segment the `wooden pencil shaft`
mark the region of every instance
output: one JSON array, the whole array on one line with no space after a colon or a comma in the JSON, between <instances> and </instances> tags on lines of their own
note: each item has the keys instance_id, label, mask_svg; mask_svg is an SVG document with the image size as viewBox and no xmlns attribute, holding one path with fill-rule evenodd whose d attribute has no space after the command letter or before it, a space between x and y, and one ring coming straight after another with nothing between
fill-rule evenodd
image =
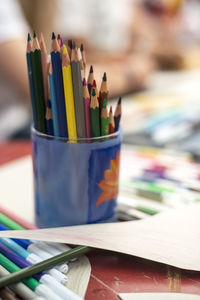
<instances>
[{"instance_id":1,"label":"wooden pencil shaft","mask_svg":"<svg viewBox=\"0 0 200 300\"><path fill-rule=\"evenodd\" d=\"M40 272L51 268L66 261L71 259L76 258L92 250L92 248L84 246L78 246L75 248L60 254L51 258L29 267L23 269L17 272L15 272L4 277L0 279L0 288L2 288L8 285L18 282L35 274L40 273Z\"/></svg>"},{"instance_id":2,"label":"wooden pencil shaft","mask_svg":"<svg viewBox=\"0 0 200 300\"><path fill-rule=\"evenodd\" d=\"M65 66L62 67L63 75L63 79L65 98L65 103L67 116L68 134L69 138L76 139L77 137L76 120L75 111L74 100L73 91L72 76L71 71L71 67L69 64L67 67Z\"/></svg>"},{"instance_id":3,"label":"wooden pencil shaft","mask_svg":"<svg viewBox=\"0 0 200 300\"><path fill-rule=\"evenodd\" d=\"M94 137L99 137L100 135L100 130L99 113L99 109L97 106L94 110L94 108L90 108L90 112L91 128L91 136Z\"/></svg>"},{"instance_id":4,"label":"wooden pencil shaft","mask_svg":"<svg viewBox=\"0 0 200 300\"><path fill-rule=\"evenodd\" d=\"M58 121L59 131L59 135L62 137L66 137L68 136L67 127L66 113L65 106L64 91L62 73L62 67L61 63L60 52L51 52L52 65L53 71L54 84L55 92L55 96L57 109Z\"/></svg>"},{"instance_id":5,"label":"wooden pencil shaft","mask_svg":"<svg viewBox=\"0 0 200 300\"><path fill-rule=\"evenodd\" d=\"M37 120L38 130L45 133L45 104L44 93L43 80L41 62L41 55L40 50L36 49L32 54L31 59L32 57L32 63L33 75L35 91L36 107L37 116Z\"/></svg>"},{"instance_id":6,"label":"wooden pencil shaft","mask_svg":"<svg viewBox=\"0 0 200 300\"><path fill-rule=\"evenodd\" d=\"M37 128L38 128L37 121L37 113L36 108L35 91L33 79L32 66L32 52L28 52L30 53L26 53L27 63L28 75L29 81L29 85L30 95L32 107L33 117L34 127Z\"/></svg>"},{"instance_id":7,"label":"wooden pencil shaft","mask_svg":"<svg viewBox=\"0 0 200 300\"><path fill-rule=\"evenodd\" d=\"M84 111L83 95L82 86L81 74L80 63L79 61L75 62L76 61L72 61L71 64L72 75L73 89L74 98L75 110L76 118L77 134L78 138L85 138L86 136L85 122Z\"/></svg>"}]
</instances>

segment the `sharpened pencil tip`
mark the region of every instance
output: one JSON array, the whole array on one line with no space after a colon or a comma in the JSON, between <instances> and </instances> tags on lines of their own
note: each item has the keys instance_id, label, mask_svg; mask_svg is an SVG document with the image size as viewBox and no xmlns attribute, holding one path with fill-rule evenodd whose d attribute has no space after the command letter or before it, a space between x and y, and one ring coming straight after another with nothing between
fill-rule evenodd
<instances>
[{"instance_id":1,"label":"sharpened pencil tip","mask_svg":"<svg viewBox=\"0 0 200 300\"><path fill-rule=\"evenodd\" d=\"M83 78L83 86L86 86L87 84L86 80L87 79Z\"/></svg>"},{"instance_id":2,"label":"sharpened pencil tip","mask_svg":"<svg viewBox=\"0 0 200 300\"><path fill-rule=\"evenodd\" d=\"M68 40L68 45L71 50L72 48L72 40Z\"/></svg>"},{"instance_id":3,"label":"sharpened pencil tip","mask_svg":"<svg viewBox=\"0 0 200 300\"><path fill-rule=\"evenodd\" d=\"M56 38L55 34L56 33L52 32L52 40L55 40Z\"/></svg>"},{"instance_id":4,"label":"sharpened pencil tip","mask_svg":"<svg viewBox=\"0 0 200 300\"><path fill-rule=\"evenodd\" d=\"M61 37L59 33L57 36L57 39L61 39Z\"/></svg>"},{"instance_id":5,"label":"sharpened pencil tip","mask_svg":"<svg viewBox=\"0 0 200 300\"><path fill-rule=\"evenodd\" d=\"M75 41L72 41L72 49L75 49L76 48L76 44Z\"/></svg>"},{"instance_id":6,"label":"sharpened pencil tip","mask_svg":"<svg viewBox=\"0 0 200 300\"><path fill-rule=\"evenodd\" d=\"M63 39L61 37L60 42L60 47L63 47L64 43L63 44Z\"/></svg>"},{"instance_id":7,"label":"sharpened pencil tip","mask_svg":"<svg viewBox=\"0 0 200 300\"><path fill-rule=\"evenodd\" d=\"M95 96L96 95L95 88L93 88L92 91L92 96Z\"/></svg>"},{"instance_id":8,"label":"sharpened pencil tip","mask_svg":"<svg viewBox=\"0 0 200 300\"><path fill-rule=\"evenodd\" d=\"M81 43L80 48L81 52L84 51L84 45L82 44Z\"/></svg>"},{"instance_id":9,"label":"sharpened pencil tip","mask_svg":"<svg viewBox=\"0 0 200 300\"><path fill-rule=\"evenodd\" d=\"M110 106L110 113L112 113L112 106Z\"/></svg>"},{"instance_id":10,"label":"sharpened pencil tip","mask_svg":"<svg viewBox=\"0 0 200 300\"><path fill-rule=\"evenodd\" d=\"M103 80L103 81L107 81L106 71L105 73L104 71Z\"/></svg>"},{"instance_id":11,"label":"sharpened pencil tip","mask_svg":"<svg viewBox=\"0 0 200 300\"><path fill-rule=\"evenodd\" d=\"M91 64L89 73L93 73L93 66Z\"/></svg>"},{"instance_id":12,"label":"sharpened pencil tip","mask_svg":"<svg viewBox=\"0 0 200 300\"><path fill-rule=\"evenodd\" d=\"M121 97L119 97L118 104L119 106L121 103Z\"/></svg>"},{"instance_id":13,"label":"sharpened pencil tip","mask_svg":"<svg viewBox=\"0 0 200 300\"><path fill-rule=\"evenodd\" d=\"M95 89L97 87L96 82L96 80L93 80L93 85L92 85Z\"/></svg>"},{"instance_id":14,"label":"sharpened pencil tip","mask_svg":"<svg viewBox=\"0 0 200 300\"><path fill-rule=\"evenodd\" d=\"M37 36L35 30L33 32L33 38L36 38Z\"/></svg>"},{"instance_id":15,"label":"sharpened pencil tip","mask_svg":"<svg viewBox=\"0 0 200 300\"><path fill-rule=\"evenodd\" d=\"M30 33L28 33L27 39L28 43L31 39Z\"/></svg>"}]
</instances>

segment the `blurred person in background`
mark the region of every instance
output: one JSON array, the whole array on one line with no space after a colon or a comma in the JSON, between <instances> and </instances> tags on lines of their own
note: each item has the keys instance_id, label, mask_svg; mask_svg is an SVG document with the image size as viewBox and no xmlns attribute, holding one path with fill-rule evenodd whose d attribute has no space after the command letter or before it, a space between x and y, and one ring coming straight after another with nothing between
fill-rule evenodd
<instances>
[{"instance_id":1,"label":"blurred person in background","mask_svg":"<svg viewBox=\"0 0 200 300\"><path fill-rule=\"evenodd\" d=\"M175 58L175 65L179 68L181 52L175 47L176 38L179 31L179 12L183 1L175 0L165 1L165 8L167 3L167 13L161 9L155 8L155 4L164 3L162 0L118 0L114 1L110 0L45 0L41 1L21 0L0 0L0 44L0 86L0 138L17 136L17 131L21 132L27 124L29 128L30 116L28 105L30 104L28 87L25 50L26 46L26 38L29 28L34 29L39 34L43 32L48 49L50 52L51 36L51 31L59 32L65 41L71 38L75 39L78 43L83 42L86 50L86 58L88 63L87 72L90 64L94 64L94 73L99 86L103 73L107 72L109 91L111 97L122 95L143 88L147 78L154 67L155 61L162 65L172 67L171 58ZM162 61L163 57L167 58L167 63ZM170 7L169 2L173 4Z\"/></svg>"}]
</instances>

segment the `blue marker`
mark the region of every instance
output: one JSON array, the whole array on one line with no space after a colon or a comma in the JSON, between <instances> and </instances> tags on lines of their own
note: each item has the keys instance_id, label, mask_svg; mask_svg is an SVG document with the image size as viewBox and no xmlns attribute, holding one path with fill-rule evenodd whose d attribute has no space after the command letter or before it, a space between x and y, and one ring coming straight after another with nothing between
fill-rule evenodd
<instances>
[{"instance_id":1,"label":"blue marker","mask_svg":"<svg viewBox=\"0 0 200 300\"><path fill-rule=\"evenodd\" d=\"M36 255L38 254L31 253L20 246L12 240L8 238L0 238L0 242L7 247L16 253L27 261L32 264L35 264L42 261L42 259L41 258ZM48 269L47 273L54 277L57 281L63 283L64 285L67 281L67 276L58 271L57 269L53 268L49 270Z\"/></svg>"}]
</instances>

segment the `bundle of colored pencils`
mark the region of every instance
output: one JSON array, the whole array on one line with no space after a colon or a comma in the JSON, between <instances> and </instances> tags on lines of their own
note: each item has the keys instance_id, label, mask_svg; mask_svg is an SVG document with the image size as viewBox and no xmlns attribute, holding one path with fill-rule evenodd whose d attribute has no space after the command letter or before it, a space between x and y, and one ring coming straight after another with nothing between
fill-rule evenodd
<instances>
[{"instance_id":1,"label":"bundle of colored pencils","mask_svg":"<svg viewBox=\"0 0 200 300\"><path fill-rule=\"evenodd\" d=\"M113 116L112 105L108 114L108 89L106 72L103 76L99 93L98 91L92 65L86 82L86 57L83 44L78 48L75 41L69 40L66 47L59 34L57 37L52 32L52 47L49 61L44 39L42 33L39 42L35 31L32 37L28 33L27 46L27 54L26 52L28 70L29 82L33 114L34 127L39 131L53 136L64 137L71 139L100 137L108 135L118 131L121 117L121 96L119 99Z\"/></svg>"}]
</instances>

